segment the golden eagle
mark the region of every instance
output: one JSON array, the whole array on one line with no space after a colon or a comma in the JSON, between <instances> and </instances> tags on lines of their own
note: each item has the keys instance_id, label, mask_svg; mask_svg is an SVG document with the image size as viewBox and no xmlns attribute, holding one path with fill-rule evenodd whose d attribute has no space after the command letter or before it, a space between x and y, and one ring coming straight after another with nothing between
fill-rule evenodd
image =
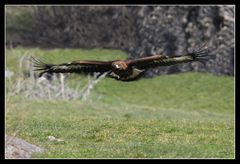
<instances>
[{"instance_id":1,"label":"golden eagle","mask_svg":"<svg viewBox=\"0 0 240 164\"><path fill-rule=\"evenodd\" d=\"M105 74L109 77L114 78L117 80L126 81L131 81L140 78L146 69L162 66L167 66L175 64L203 60L201 59L206 59L210 56L207 55L208 49L204 44L199 48L194 50L190 53L180 56L174 56L154 55L146 57L135 59L118 60L110 61L92 61L82 60L59 64L47 64L39 60L32 57L32 60L34 64L35 70L40 71L39 78L45 73L83 73L88 74L99 73L99 75Z\"/></svg>"}]
</instances>

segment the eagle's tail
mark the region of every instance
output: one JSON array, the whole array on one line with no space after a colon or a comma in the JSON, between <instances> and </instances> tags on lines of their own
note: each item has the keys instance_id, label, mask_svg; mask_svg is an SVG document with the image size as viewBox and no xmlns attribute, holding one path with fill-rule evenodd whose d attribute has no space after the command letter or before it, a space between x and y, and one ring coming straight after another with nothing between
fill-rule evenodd
<instances>
[{"instance_id":1,"label":"eagle's tail","mask_svg":"<svg viewBox=\"0 0 240 164\"><path fill-rule=\"evenodd\" d=\"M33 70L36 71L43 71L39 73L39 77L40 77L45 73L50 71L53 65L54 66L53 64L47 64L42 61L31 56L31 61L33 64L33 65L36 69Z\"/></svg>"}]
</instances>

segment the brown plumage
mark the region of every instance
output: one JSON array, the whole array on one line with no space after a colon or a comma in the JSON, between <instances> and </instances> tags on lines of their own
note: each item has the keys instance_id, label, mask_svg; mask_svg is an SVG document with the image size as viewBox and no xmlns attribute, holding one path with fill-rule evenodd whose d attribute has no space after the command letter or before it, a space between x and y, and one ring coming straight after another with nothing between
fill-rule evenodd
<instances>
[{"instance_id":1,"label":"brown plumage","mask_svg":"<svg viewBox=\"0 0 240 164\"><path fill-rule=\"evenodd\" d=\"M207 47L205 47L206 43L204 45L190 53L186 55L178 56L172 56L156 55L135 59L118 60L110 61L86 61L82 60L69 62L70 63L56 64L47 64L39 60L32 57L32 60L37 71L41 71L39 75L40 77L45 73L83 73L88 74L99 73L99 75L106 73L108 77L115 78L116 80L127 81L131 81L140 78L146 69L162 66L167 66L175 64L196 61L205 59L209 56L206 54L208 51Z\"/></svg>"}]
</instances>

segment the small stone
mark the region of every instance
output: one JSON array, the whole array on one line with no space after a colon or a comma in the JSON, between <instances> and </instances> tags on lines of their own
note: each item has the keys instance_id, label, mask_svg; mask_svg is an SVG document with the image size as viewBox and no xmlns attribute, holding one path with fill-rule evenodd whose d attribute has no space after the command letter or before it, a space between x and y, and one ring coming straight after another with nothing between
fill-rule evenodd
<instances>
[{"instance_id":1,"label":"small stone","mask_svg":"<svg viewBox=\"0 0 240 164\"><path fill-rule=\"evenodd\" d=\"M51 141L55 141L56 139L56 137L52 136L48 136L48 140Z\"/></svg>"}]
</instances>

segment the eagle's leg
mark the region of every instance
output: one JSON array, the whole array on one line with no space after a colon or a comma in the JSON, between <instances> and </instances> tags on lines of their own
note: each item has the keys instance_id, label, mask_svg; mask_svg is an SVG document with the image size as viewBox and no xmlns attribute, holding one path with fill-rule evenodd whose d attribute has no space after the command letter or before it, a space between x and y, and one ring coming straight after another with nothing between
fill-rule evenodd
<instances>
[{"instance_id":1,"label":"eagle's leg","mask_svg":"<svg viewBox=\"0 0 240 164\"><path fill-rule=\"evenodd\" d=\"M121 77L113 72L109 72L109 74L108 75L112 78L118 79L119 81L120 78Z\"/></svg>"},{"instance_id":2,"label":"eagle's leg","mask_svg":"<svg viewBox=\"0 0 240 164\"><path fill-rule=\"evenodd\" d=\"M142 75L144 71L145 70L136 69L138 68L134 68L133 67L132 72L129 76L121 78L121 80L126 81L130 81L136 79Z\"/></svg>"},{"instance_id":3,"label":"eagle's leg","mask_svg":"<svg viewBox=\"0 0 240 164\"><path fill-rule=\"evenodd\" d=\"M144 70L136 69L138 68L133 68L133 76L135 77L139 75L144 72Z\"/></svg>"}]
</instances>

